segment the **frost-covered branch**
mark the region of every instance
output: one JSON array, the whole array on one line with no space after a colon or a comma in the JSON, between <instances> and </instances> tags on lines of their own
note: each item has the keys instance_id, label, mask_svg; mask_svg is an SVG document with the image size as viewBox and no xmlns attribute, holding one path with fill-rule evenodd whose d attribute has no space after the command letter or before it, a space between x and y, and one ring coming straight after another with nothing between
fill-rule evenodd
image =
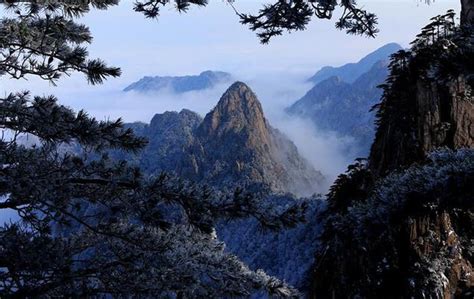
<instances>
[{"instance_id":1,"label":"frost-covered branch","mask_svg":"<svg viewBox=\"0 0 474 299\"><path fill-rule=\"evenodd\" d=\"M239 18L241 23L249 26L250 30L257 32L257 35L262 43L268 43L272 37L281 35L285 31L297 31L304 30L313 17L321 19L331 19L334 11L339 6L344 9L342 14L336 23L336 28L344 30L349 34L365 35L373 38L377 33L377 19L375 15L358 7L355 1L351 0L294 0L290 1L284 0L276 0L264 5L257 14L248 14L239 12L236 7L239 1L231 0L226 1L233 8ZM148 0L146 1L137 1L134 8L138 12L142 13L149 18L154 18L159 17L160 9L173 3L179 12L186 12L192 5L199 6L206 6L209 1L205 0Z\"/></svg>"}]
</instances>

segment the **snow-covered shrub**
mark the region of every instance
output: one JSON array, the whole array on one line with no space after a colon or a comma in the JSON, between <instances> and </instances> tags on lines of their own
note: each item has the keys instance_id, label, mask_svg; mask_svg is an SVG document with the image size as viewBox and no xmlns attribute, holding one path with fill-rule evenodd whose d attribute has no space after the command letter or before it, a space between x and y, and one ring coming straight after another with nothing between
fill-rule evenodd
<instances>
[{"instance_id":1,"label":"snow-covered shrub","mask_svg":"<svg viewBox=\"0 0 474 299\"><path fill-rule=\"evenodd\" d=\"M321 231L321 214L326 208L326 201L320 197L297 199L281 196L274 196L268 199L274 204L283 207L296 202L306 202L308 206L306 217L306 221L293 228L274 232L262 229L258 222L253 219L246 219L222 222L217 227L218 236L225 244L227 251L235 254L253 270L262 269L268 274L276 277L305 292L308 286L309 272L314 262L314 256L319 244L319 239Z\"/></svg>"},{"instance_id":2,"label":"snow-covered shrub","mask_svg":"<svg viewBox=\"0 0 474 299\"><path fill-rule=\"evenodd\" d=\"M400 295L415 294L428 296L437 296L443 292L447 284L446 272L457 264L463 263L461 252L467 251L469 260L469 246L473 239L469 232L471 228L456 225L458 214L468 213L472 214L474 206L474 150L470 149L451 150L441 149L430 154L425 162L391 174L377 181L366 200L353 202L346 211L330 215L325 220L324 242L320 248L318 257L326 261L315 270L320 280L328 282L328 288L338 286L342 294L359 295L364 297L381 296L391 293ZM458 238L447 241L454 232L442 230L452 226L457 230L466 230L465 237L460 233Z\"/></svg>"}]
</instances>

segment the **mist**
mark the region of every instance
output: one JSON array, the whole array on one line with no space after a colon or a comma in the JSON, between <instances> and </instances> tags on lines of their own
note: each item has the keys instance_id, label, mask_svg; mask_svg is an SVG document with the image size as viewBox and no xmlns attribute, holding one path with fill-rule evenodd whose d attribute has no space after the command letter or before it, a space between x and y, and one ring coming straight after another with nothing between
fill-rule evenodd
<instances>
[{"instance_id":1,"label":"mist","mask_svg":"<svg viewBox=\"0 0 474 299\"><path fill-rule=\"evenodd\" d=\"M263 72L249 73L244 72L233 74L234 81L243 81L255 92L262 105L265 115L271 126L275 127L285 134L296 146L299 152L312 166L326 177L328 183L318 192L325 193L337 175L344 171L349 163L355 159L354 140L349 137L339 136L333 132L320 130L308 119L304 119L286 114L285 109L302 97L312 86L306 79L313 73L289 71L278 73L267 73ZM91 115L102 120L122 118L126 122L140 122L149 123L155 114L167 111L179 111L183 109L188 109L197 113L204 117L217 103L222 95L233 82L218 85L210 89L180 93L176 93L168 89L146 93L142 93L133 91L123 92L123 88L132 82L125 84L115 84L99 90L95 88L84 89L71 87L59 89L55 94L59 98L61 103L76 109L80 106ZM47 95L47 89L38 92Z\"/></svg>"},{"instance_id":2,"label":"mist","mask_svg":"<svg viewBox=\"0 0 474 299\"><path fill-rule=\"evenodd\" d=\"M107 80L102 86L89 86L81 75L73 74L60 80L57 87L36 78L25 80L8 80L6 86L0 86L0 93L5 94L12 91L31 90L33 95L56 95L60 103L78 110L83 109L100 120L121 118L126 122L138 121L148 123L155 114L167 111L179 111L185 108L196 112L203 116L212 109L228 86L223 84L208 90L178 94L165 90L152 94L142 94L134 92L122 92L123 88L144 76L167 75L192 75L208 69L229 72L238 80L245 82L254 90L262 104L265 114L271 125L284 133L295 143L301 155L326 176L330 182L356 158L353 139L314 127L310 120L287 116L283 110L302 97L312 86L305 81L324 65L336 66L356 61L373 50L389 42L396 42L406 47L431 17L444 12L449 8L459 9L459 3L445 0L440 0L429 6L415 0L393 1L362 1L365 7L379 15L380 33L376 39L369 39L348 35L335 29L333 21L318 20L309 24L308 30L276 37L269 45L260 45L254 33L241 25L230 7L218 1L211 1L208 7L201 9L192 9L183 16L172 10L164 10L158 21L151 21L132 11L132 1L124 1L118 6L106 11L93 11L80 20L90 27L94 40L89 48L91 56L105 59L109 64L122 67L123 75L119 78ZM255 12L262 4L258 1L242 1L235 2L239 10Z\"/></svg>"},{"instance_id":3,"label":"mist","mask_svg":"<svg viewBox=\"0 0 474 299\"><path fill-rule=\"evenodd\" d=\"M256 94L262 105L265 115L271 126L275 127L285 134L296 146L299 152L314 168L322 173L327 179L327 185L318 192L325 193L332 182L355 158L354 140L349 137L339 136L333 132L320 130L308 119L304 119L286 114L285 109L302 97L313 86L306 81L313 73L288 70L283 72L256 72L248 73L244 71L231 74L235 81L241 81L247 84ZM210 89L180 93L176 93L169 89L164 89L148 93L143 93L132 91L126 92L122 91L130 82L113 83L100 88L92 87L87 89L74 87L74 83L58 89L53 93L60 99L60 103L78 110L83 109L91 115L101 120L122 118L124 122L140 122L149 123L155 114L167 111L179 111L183 109L188 109L197 113L204 117L217 103L222 95L233 82L220 84ZM52 90L46 85L44 89L38 88L35 94L46 95Z\"/></svg>"},{"instance_id":4,"label":"mist","mask_svg":"<svg viewBox=\"0 0 474 299\"><path fill-rule=\"evenodd\" d=\"M248 76L243 81L248 84L256 94L262 104L265 115L271 126L277 128L289 138L296 146L301 156L305 158L314 168L322 173L326 178L326 185L318 192L325 193L338 175L346 170L348 165L358 157L356 153L360 152L353 137L347 136L341 136L335 132L321 129L315 126L311 119L306 119L293 115L288 115L285 110L304 95L314 86L306 80L314 73L302 72L294 72L288 71L280 74Z\"/></svg>"}]
</instances>

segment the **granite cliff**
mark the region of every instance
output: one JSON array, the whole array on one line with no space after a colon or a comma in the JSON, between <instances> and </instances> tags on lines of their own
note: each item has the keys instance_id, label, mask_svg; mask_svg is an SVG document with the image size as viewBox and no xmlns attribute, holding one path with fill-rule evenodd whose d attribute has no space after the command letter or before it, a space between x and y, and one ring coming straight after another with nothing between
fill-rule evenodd
<instances>
[{"instance_id":1,"label":"granite cliff","mask_svg":"<svg viewBox=\"0 0 474 299\"><path fill-rule=\"evenodd\" d=\"M129 157L144 168L148 173L157 174L163 171L171 172L183 178L221 188L233 188L239 186L250 188L267 189L272 192L308 196L320 190L324 182L323 175L312 168L306 160L300 156L295 145L276 129L270 126L264 115L261 105L253 91L243 82L235 82L224 94L214 109L202 119L196 113L186 110L179 112L167 112L155 115L149 125L136 123L129 125L139 134L149 138L149 145L137 156Z\"/></svg>"},{"instance_id":2,"label":"granite cliff","mask_svg":"<svg viewBox=\"0 0 474 299\"><path fill-rule=\"evenodd\" d=\"M320 189L324 177L312 168L299 154L294 144L285 137L282 133L270 126L264 116L262 107L256 96L248 86L240 82L236 82L226 91L215 108L206 116L196 132L199 142L194 148L197 157L200 179L208 183L230 185L237 181L249 183L262 182L274 191L291 193L301 195L310 195Z\"/></svg>"},{"instance_id":3,"label":"granite cliff","mask_svg":"<svg viewBox=\"0 0 474 299\"><path fill-rule=\"evenodd\" d=\"M383 87L382 101L377 107L377 134L368 160L350 166L347 172L339 177L328 196L329 207L325 217L325 228L313 273L311 298L471 298L474 293L474 188L474 130L473 63L474 51L472 26L456 27L454 23L454 12L450 11L445 15L434 18L412 44L412 50L398 52L392 57L389 76Z\"/></svg>"}]
</instances>

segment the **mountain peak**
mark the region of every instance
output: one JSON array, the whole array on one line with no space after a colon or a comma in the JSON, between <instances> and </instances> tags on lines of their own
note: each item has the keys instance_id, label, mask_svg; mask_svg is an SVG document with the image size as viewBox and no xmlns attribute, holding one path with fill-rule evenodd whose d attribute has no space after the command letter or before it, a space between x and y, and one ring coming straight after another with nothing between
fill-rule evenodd
<instances>
[{"instance_id":1,"label":"mountain peak","mask_svg":"<svg viewBox=\"0 0 474 299\"><path fill-rule=\"evenodd\" d=\"M265 120L262 107L255 94L245 83L237 81L231 85L223 95L216 106L211 112L207 114L201 127L206 134L216 134L221 135L227 132L232 131L239 134L242 130L258 131L262 138L268 129L266 120Z\"/></svg>"},{"instance_id":2,"label":"mountain peak","mask_svg":"<svg viewBox=\"0 0 474 299\"><path fill-rule=\"evenodd\" d=\"M389 43L370 53L355 63L349 63L339 67L324 67L319 70L316 74L308 80L316 84L329 78L333 76L338 76L344 81L349 83L353 83L358 77L367 72L371 69L373 65L380 61L386 61L389 59L390 55L402 49L400 45L396 43Z\"/></svg>"},{"instance_id":3,"label":"mountain peak","mask_svg":"<svg viewBox=\"0 0 474 299\"><path fill-rule=\"evenodd\" d=\"M358 64L361 64L366 63L371 65L381 60L387 60L390 56L392 54L402 49L402 48L399 44L395 43L389 43L377 49L366 56L359 61Z\"/></svg>"},{"instance_id":4,"label":"mountain peak","mask_svg":"<svg viewBox=\"0 0 474 299\"><path fill-rule=\"evenodd\" d=\"M174 173L187 180L203 183L218 188L234 188L238 186L245 186L251 190L271 191L278 193L290 193L300 196L309 196L320 190L325 182L324 176L313 168L299 153L295 145L285 136L266 121L261 105L253 91L244 82L235 82L225 92L216 106L203 120L196 113L185 109L180 112L167 112L155 115L149 125L142 125L140 133L149 139L149 143L137 160L148 173L157 174L163 171Z\"/></svg>"},{"instance_id":5,"label":"mountain peak","mask_svg":"<svg viewBox=\"0 0 474 299\"><path fill-rule=\"evenodd\" d=\"M214 87L218 84L225 83L231 81L232 76L228 73L219 71L212 71L209 70L202 72L198 75L178 76L146 76L134 83L133 83L124 89L125 92L132 91L140 92L144 93L149 92L156 92L164 89L168 89L173 92L182 93L191 91L202 90Z\"/></svg>"},{"instance_id":6,"label":"mountain peak","mask_svg":"<svg viewBox=\"0 0 474 299\"><path fill-rule=\"evenodd\" d=\"M225 78L228 80L232 79L231 78L231 75L228 73L221 71L220 71L207 70L200 73L199 76L204 77L218 77Z\"/></svg>"},{"instance_id":7,"label":"mountain peak","mask_svg":"<svg viewBox=\"0 0 474 299\"><path fill-rule=\"evenodd\" d=\"M382 90L377 87L383 83L388 74L387 64L388 60L378 60L369 66L368 62L359 69L356 64L351 64L351 66L357 66L350 71L352 75L357 74L361 74L351 82L342 78L340 73L335 72L336 76L330 76L316 83L304 96L289 107L286 111L291 114L310 119L319 129L332 131L342 136L350 136L354 141L355 146L351 149L358 157L367 156L375 134L374 127L375 115L368 110L380 101ZM387 53L399 47L397 44L389 44L380 49L379 53L383 52ZM337 68L325 68L326 72L338 70ZM371 59L369 54L367 60ZM367 72L362 71L368 68Z\"/></svg>"},{"instance_id":8,"label":"mountain peak","mask_svg":"<svg viewBox=\"0 0 474 299\"><path fill-rule=\"evenodd\" d=\"M321 173L314 170L299 154L295 145L276 129L272 128L265 118L262 107L255 93L244 82L235 82L225 92L214 109L208 113L196 131L197 146L193 150L197 156L196 160L198 172L210 182L217 181L227 185L237 181L246 183L253 182L262 183L275 190L307 195L311 194L320 188L324 179Z\"/></svg>"},{"instance_id":9,"label":"mountain peak","mask_svg":"<svg viewBox=\"0 0 474 299\"><path fill-rule=\"evenodd\" d=\"M256 99L256 96L249 86L243 82L239 81L236 81L227 89L223 96L224 98L227 93L237 93L240 95L244 95L244 99L248 98L248 96L249 96Z\"/></svg>"},{"instance_id":10,"label":"mountain peak","mask_svg":"<svg viewBox=\"0 0 474 299\"><path fill-rule=\"evenodd\" d=\"M155 114L150 122L149 126L153 132L159 132L161 134L165 132L172 132L184 127L189 127L194 129L203 119L196 113L186 109L182 109L179 113L174 111L168 111L159 114Z\"/></svg>"},{"instance_id":11,"label":"mountain peak","mask_svg":"<svg viewBox=\"0 0 474 299\"><path fill-rule=\"evenodd\" d=\"M263 114L261 105L257 98L256 94L252 90L249 86L242 82L238 81L232 84L223 95L216 107L226 108L224 107L231 108L238 104L243 111L240 112L246 113L244 111L249 109L247 108L254 108Z\"/></svg>"}]
</instances>

